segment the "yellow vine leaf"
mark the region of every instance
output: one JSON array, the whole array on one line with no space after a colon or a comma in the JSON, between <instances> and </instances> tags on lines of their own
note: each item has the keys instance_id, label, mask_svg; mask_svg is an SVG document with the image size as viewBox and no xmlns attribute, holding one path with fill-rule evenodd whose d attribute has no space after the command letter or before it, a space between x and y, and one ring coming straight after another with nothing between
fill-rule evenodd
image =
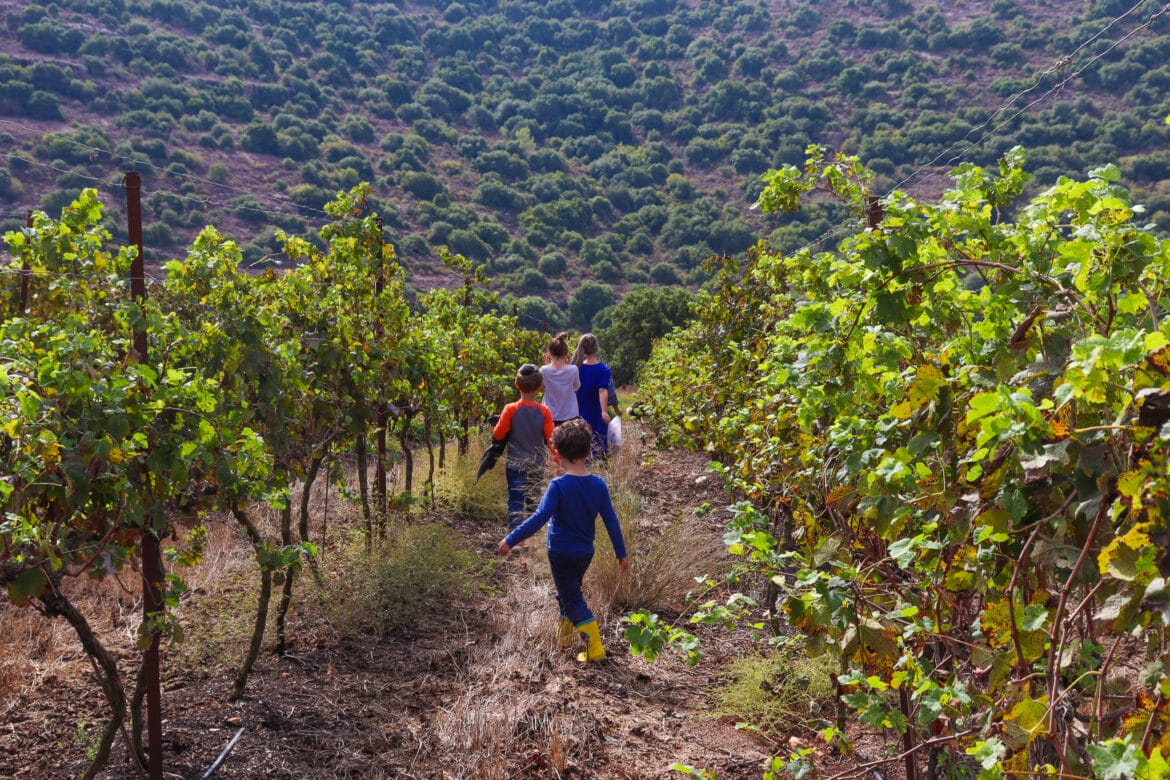
<instances>
[{"instance_id":1,"label":"yellow vine leaf","mask_svg":"<svg viewBox=\"0 0 1170 780\"><path fill-rule=\"evenodd\" d=\"M1061 441L1068 438L1071 434L1073 426L1072 404L1068 403L1056 410L1047 420L1052 438L1057 441Z\"/></svg>"},{"instance_id":2,"label":"yellow vine leaf","mask_svg":"<svg viewBox=\"0 0 1170 780\"><path fill-rule=\"evenodd\" d=\"M1017 744L1024 745L1030 744L1035 738L1045 736L1047 732L1045 724L1048 707L1048 696L1044 695L1036 699L1025 699L1017 703L1007 714L1004 719L1005 729L1005 735Z\"/></svg>"},{"instance_id":3,"label":"yellow vine leaf","mask_svg":"<svg viewBox=\"0 0 1170 780\"><path fill-rule=\"evenodd\" d=\"M826 505L830 508L836 510L841 509L851 503L857 495L856 489L848 485L837 485L832 488L826 500Z\"/></svg>"},{"instance_id":4,"label":"yellow vine leaf","mask_svg":"<svg viewBox=\"0 0 1170 780\"><path fill-rule=\"evenodd\" d=\"M898 419L907 419L916 411L928 403L936 399L940 388L945 384L945 378L938 367L930 364L918 366L915 379L908 386L906 399L894 406L891 410L891 414Z\"/></svg>"},{"instance_id":5,"label":"yellow vine leaf","mask_svg":"<svg viewBox=\"0 0 1170 780\"><path fill-rule=\"evenodd\" d=\"M980 617L980 624L989 646L998 649L1007 648L1013 645L1011 622L1012 611L1006 598L988 603ZM1013 605L1020 648L1026 661L1034 661L1046 654L1047 634L1042 630L1025 630L1021 625L1027 609L1023 603L1016 601Z\"/></svg>"},{"instance_id":6,"label":"yellow vine leaf","mask_svg":"<svg viewBox=\"0 0 1170 780\"><path fill-rule=\"evenodd\" d=\"M1021 776L1025 776L1030 768L1029 759L1027 752L1022 752L1013 754L1002 762L1002 766L1005 772L1005 776L1012 777Z\"/></svg>"},{"instance_id":7,"label":"yellow vine leaf","mask_svg":"<svg viewBox=\"0 0 1170 780\"><path fill-rule=\"evenodd\" d=\"M1119 493L1128 500L1129 508L1133 510L1139 509L1145 481L1145 475L1139 470L1132 470L1119 475L1117 483L1117 488Z\"/></svg>"},{"instance_id":8,"label":"yellow vine leaf","mask_svg":"<svg viewBox=\"0 0 1170 780\"><path fill-rule=\"evenodd\" d=\"M1143 549L1151 544L1148 532L1149 524L1134 525L1124 536L1114 538L1098 555L1099 572L1104 576L1109 576L1125 581L1131 581L1137 576L1137 564Z\"/></svg>"},{"instance_id":9,"label":"yellow vine leaf","mask_svg":"<svg viewBox=\"0 0 1170 780\"><path fill-rule=\"evenodd\" d=\"M950 569L945 576L944 585L947 591L958 592L972 590L977 586L978 580L976 574L978 570L978 551L970 546L966 546L956 552Z\"/></svg>"},{"instance_id":10,"label":"yellow vine leaf","mask_svg":"<svg viewBox=\"0 0 1170 780\"><path fill-rule=\"evenodd\" d=\"M1155 351L1152 351L1147 357L1152 367L1156 369L1164 375L1170 375L1170 346L1163 346Z\"/></svg>"}]
</instances>

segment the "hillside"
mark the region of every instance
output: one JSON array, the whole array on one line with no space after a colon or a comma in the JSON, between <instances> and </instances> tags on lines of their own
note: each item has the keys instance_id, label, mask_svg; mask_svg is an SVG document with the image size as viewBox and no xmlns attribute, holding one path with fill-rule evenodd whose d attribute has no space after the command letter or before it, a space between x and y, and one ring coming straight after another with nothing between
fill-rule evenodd
<instances>
[{"instance_id":1,"label":"hillside","mask_svg":"<svg viewBox=\"0 0 1170 780\"><path fill-rule=\"evenodd\" d=\"M1014 144L1024 144L1038 183L1116 161L1157 222L1170 213L1170 134L1160 120L1170 112L1167 23L1158 3L1103 0L1055 4L1047 0L961 0L940 4L894 0L689 2L685 0L394 2L70 0L44 5L3 0L0 49L0 228L19 227L29 209L59 210L84 186L96 186L114 208L121 202L121 171L136 167L145 175L148 253L154 263L179 252L202 225L213 223L238 239L258 268L278 262L274 231L311 234L329 219L321 207L339 191L368 180L392 241L415 283L428 284L445 277L435 249L442 244L481 263L531 320L566 325L566 300L587 279L602 305L633 284L701 284L701 261L713 253L737 254L763 236L788 249L812 240L844 219L839 210L817 203L797 217L763 217L750 208L761 188L759 174L785 163L801 164L810 142L856 154L879 175L878 191L897 187L927 195L941 185L932 173L965 160L987 165Z\"/></svg>"}]
</instances>

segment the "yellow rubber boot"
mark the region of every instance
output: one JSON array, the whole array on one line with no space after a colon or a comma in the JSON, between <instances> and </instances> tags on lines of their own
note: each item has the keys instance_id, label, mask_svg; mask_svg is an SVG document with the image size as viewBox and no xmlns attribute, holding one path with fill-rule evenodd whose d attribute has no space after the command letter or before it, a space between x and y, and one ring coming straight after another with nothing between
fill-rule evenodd
<instances>
[{"instance_id":1,"label":"yellow rubber boot","mask_svg":"<svg viewBox=\"0 0 1170 780\"><path fill-rule=\"evenodd\" d=\"M601 641L597 620L591 620L575 627L578 632L587 643L586 651L577 655L578 662L597 662L606 659L606 653Z\"/></svg>"},{"instance_id":2,"label":"yellow rubber boot","mask_svg":"<svg viewBox=\"0 0 1170 780\"><path fill-rule=\"evenodd\" d=\"M558 637L559 645L563 648L567 648L572 647L575 641L575 629L573 623L567 616L561 615L558 630Z\"/></svg>"}]
</instances>

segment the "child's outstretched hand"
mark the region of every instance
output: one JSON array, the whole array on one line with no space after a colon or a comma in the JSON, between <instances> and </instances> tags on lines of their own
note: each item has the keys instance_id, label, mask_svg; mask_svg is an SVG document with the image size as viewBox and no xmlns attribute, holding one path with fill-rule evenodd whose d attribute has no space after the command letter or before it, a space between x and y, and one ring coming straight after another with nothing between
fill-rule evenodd
<instances>
[{"instance_id":1,"label":"child's outstretched hand","mask_svg":"<svg viewBox=\"0 0 1170 780\"><path fill-rule=\"evenodd\" d=\"M617 559L618 564L620 569L624 573L629 571L630 565L629 556Z\"/></svg>"},{"instance_id":2,"label":"child's outstretched hand","mask_svg":"<svg viewBox=\"0 0 1170 780\"><path fill-rule=\"evenodd\" d=\"M501 556L507 556L510 552L511 549L505 540L501 540L498 547L498 554Z\"/></svg>"}]
</instances>

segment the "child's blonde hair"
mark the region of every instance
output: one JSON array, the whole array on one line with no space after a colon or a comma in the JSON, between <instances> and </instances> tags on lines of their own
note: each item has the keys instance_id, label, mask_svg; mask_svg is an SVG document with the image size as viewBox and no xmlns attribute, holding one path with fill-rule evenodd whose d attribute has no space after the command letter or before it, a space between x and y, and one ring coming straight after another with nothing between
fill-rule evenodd
<instances>
[{"instance_id":1,"label":"child's blonde hair","mask_svg":"<svg viewBox=\"0 0 1170 780\"><path fill-rule=\"evenodd\" d=\"M585 333L580 336L577 346L572 358L572 363L580 367L584 362L586 357L599 354L599 343L595 335L591 333Z\"/></svg>"}]
</instances>

